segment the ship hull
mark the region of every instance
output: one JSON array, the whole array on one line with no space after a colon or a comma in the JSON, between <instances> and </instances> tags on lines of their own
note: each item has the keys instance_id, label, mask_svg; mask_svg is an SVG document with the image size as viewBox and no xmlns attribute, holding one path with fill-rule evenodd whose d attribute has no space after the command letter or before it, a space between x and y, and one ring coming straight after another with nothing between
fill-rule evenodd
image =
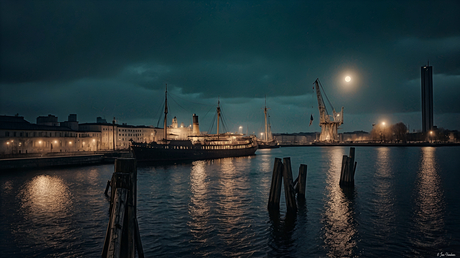
<instances>
[{"instance_id":1,"label":"ship hull","mask_svg":"<svg viewBox=\"0 0 460 258\"><path fill-rule=\"evenodd\" d=\"M247 156L254 155L256 150L257 150L257 146L253 146L245 148L231 149L206 149L202 146L190 148L189 149L171 148L165 146L147 147L132 146L133 153L137 161L144 162L159 162L178 161L197 160L214 159L230 157L234 157Z\"/></svg>"}]
</instances>

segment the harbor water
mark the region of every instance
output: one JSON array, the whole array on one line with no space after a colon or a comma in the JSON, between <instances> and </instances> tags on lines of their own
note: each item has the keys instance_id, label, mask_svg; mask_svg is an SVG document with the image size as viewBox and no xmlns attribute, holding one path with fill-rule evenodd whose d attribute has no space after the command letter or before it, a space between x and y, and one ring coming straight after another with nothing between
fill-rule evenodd
<instances>
[{"instance_id":1,"label":"harbor water","mask_svg":"<svg viewBox=\"0 0 460 258\"><path fill-rule=\"evenodd\" d=\"M165 165L138 166L138 216L141 238L146 257L354 257L431 257L460 255L460 147L355 147L357 165L354 188L340 188L339 183L342 156L348 154L349 147L337 146L333 147L290 147L275 149L258 150L254 156ZM113 172L113 164L81 167L3 172L0 176L0 257L100 257L109 218L109 205L104 189ZM299 210L295 216L287 218L283 193L280 213L268 213L267 208L274 158L290 157L295 179L300 164L308 164L306 200L298 204Z\"/></svg>"}]
</instances>

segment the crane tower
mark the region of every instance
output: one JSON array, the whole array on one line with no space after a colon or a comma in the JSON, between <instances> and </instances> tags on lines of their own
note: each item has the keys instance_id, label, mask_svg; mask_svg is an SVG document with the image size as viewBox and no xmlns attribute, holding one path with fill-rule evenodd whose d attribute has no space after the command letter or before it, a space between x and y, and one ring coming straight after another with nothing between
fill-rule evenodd
<instances>
[{"instance_id":1,"label":"crane tower","mask_svg":"<svg viewBox=\"0 0 460 258\"><path fill-rule=\"evenodd\" d=\"M315 82L314 81L315 86L318 103L319 112L320 118L320 122L321 132L319 142L335 142L339 141L339 139L337 131L342 123L343 125L343 106L338 114L328 99L324 89L323 90L325 96L328 102L332 109L333 115L329 115L322 97L320 88L320 86L322 90L322 85L317 78Z\"/></svg>"}]
</instances>

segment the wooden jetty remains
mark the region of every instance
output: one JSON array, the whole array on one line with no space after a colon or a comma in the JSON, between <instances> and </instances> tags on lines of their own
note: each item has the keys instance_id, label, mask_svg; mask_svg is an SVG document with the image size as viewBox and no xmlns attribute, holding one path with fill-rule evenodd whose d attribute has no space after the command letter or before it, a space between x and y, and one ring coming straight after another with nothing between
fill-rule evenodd
<instances>
[{"instance_id":1,"label":"wooden jetty remains","mask_svg":"<svg viewBox=\"0 0 460 258\"><path fill-rule=\"evenodd\" d=\"M341 169L340 182L339 181L340 186L354 186L354 177L357 164L357 162L355 162L355 149L354 147L350 147L350 149L349 156L345 155L343 155L342 165Z\"/></svg>"},{"instance_id":2,"label":"wooden jetty remains","mask_svg":"<svg viewBox=\"0 0 460 258\"><path fill-rule=\"evenodd\" d=\"M286 205L288 213L293 213L297 212L297 206L295 196L297 192L297 198L303 200L305 199L306 181L307 169L307 165L301 164L299 168L299 174L296 180L293 181L291 166L291 162L289 157L284 158L282 163L280 158L275 158L271 185L268 204L268 210L272 211L275 210L279 210L280 206L281 186L283 179L284 181L284 186Z\"/></svg>"},{"instance_id":3,"label":"wooden jetty remains","mask_svg":"<svg viewBox=\"0 0 460 258\"><path fill-rule=\"evenodd\" d=\"M102 254L102 258L111 257L124 257L135 258L137 253L139 258L143 258L144 256L137 219L137 167L136 160L131 158L115 159L115 170L110 181L107 185L105 192L107 195L109 184L111 188L110 203L110 216L105 238Z\"/></svg>"}]
</instances>

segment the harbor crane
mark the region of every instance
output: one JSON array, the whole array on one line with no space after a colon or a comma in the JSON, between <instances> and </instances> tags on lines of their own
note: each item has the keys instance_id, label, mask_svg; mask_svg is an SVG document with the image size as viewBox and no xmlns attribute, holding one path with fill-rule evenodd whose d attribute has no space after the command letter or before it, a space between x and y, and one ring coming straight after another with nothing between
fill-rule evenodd
<instances>
[{"instance_id":1,"label":"harbor crane","mask_svg":"<svg viewBox=\"0 0 460 258\"><path fill-rule=\"evenodd\" d=\"M321 132L319 139L320 142L338 142L339 140L337 131L342 123L343 125L343 106L339 113L336 112L329 100L318 78L314 81L316 92L318 102L318 106L320 118L320 122ZM325 97L332 109L333 115L329 115L322 97L320 87L321 87Z\"/></svg>"}]
</instances>

